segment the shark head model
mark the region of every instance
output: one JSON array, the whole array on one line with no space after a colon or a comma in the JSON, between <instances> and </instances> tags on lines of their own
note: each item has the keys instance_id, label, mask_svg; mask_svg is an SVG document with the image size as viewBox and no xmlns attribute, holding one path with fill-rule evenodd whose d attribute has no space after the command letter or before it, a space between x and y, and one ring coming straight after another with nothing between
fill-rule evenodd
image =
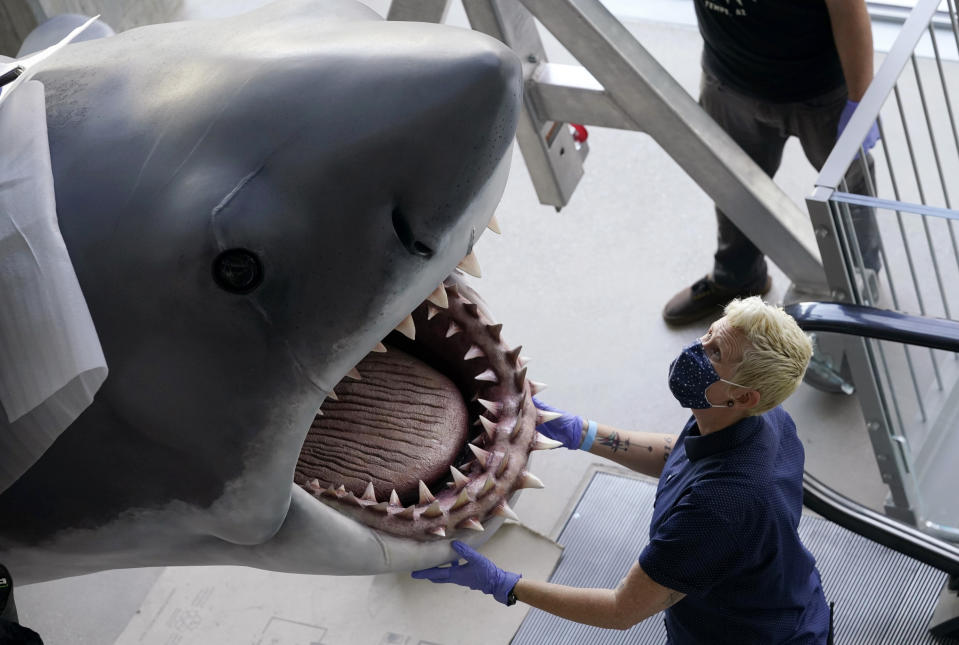
<instances>
[{"instance_id":1,"label":"shark head model","mask_svg":"<svg viewBox=\"0 0 959 645\"><path fill-rule=\"evenodd\" d=\"M521 357L507 346L470 291L447 277L460 262L470 270L473 244L488 223L504 188L521 94L520 65L511 51L481 34L442 26L387 22L353 2L290 0L230 19L156 25L70 46L44 62L34 76L46 86L50 144L60 225L111 370L93 403L28 472L0 495L0 558L22 583L119 567L177 564L239 564L286 571L351 575L416 568L449 559L448 538L474 535L512 514L506 501L513 491L539 483L523 470L529 450L541 445ZM356 389L364 377L343 388L350 396L323 403L336 386L381 340L396 349L402 367L374 363L372 371L407 371L409 356L428 357L458 391L462 419L422 422L436 431L414 439L401 433L417 415L398 420L401 435L382 443L378 423L350 422L350 402L383 399L394 412L399 408L388 383L378 395ZM344 432L325 450L321 408L337 405ZM452 424L457 444L441 447L419 467L412 458L445 435Z\"/></svg>"}]
</instances>

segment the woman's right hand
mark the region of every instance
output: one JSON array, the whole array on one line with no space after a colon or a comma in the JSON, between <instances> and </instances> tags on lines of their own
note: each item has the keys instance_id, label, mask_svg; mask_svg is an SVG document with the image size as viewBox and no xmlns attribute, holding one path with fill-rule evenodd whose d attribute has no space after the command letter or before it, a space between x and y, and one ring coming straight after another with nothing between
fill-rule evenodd
<instances>
[{"instance_id":1,"label":"woman's right hand","mask_svg":"<svg viewBox=\"0 0 959 645\"><path fill-rule=\"evenodd\" d=\"M583 418L576 415L569 414L553 407L539 400L535 396L531 399L538 410L560 414L557 418L541 423L536 426L537 431L549 438L560 442L567 448L571 450L578 450L583 441L583 430L586 424Z\"/></svg>"}]
</instances>

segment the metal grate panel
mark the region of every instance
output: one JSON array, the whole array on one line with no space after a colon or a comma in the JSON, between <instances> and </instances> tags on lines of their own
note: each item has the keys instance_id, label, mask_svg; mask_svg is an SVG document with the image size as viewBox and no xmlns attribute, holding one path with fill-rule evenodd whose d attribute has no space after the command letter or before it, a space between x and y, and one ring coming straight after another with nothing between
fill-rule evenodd
<instances>
[{"instance_id":1,"label":"metal grate panel","mask_svg":"<svg viewBox=\"0 0 959 645\"><path fill-rule=\"evenodd\" d=\"M926 631L946 575L820 518L803 515L799 531L803 542L816 557L828 601L835 602L836 642L845 645L959 645L959 640L935 638ZM569 518L558 540L566 548L550 582L585 587L615 587L631 566L648 540L655 486L639 480L606 473L596 473ZM661 616L655 616L627 631L608 630L581 625L532 609L512 640L512 645L572 644L665 643L666 635Z\"/></svg>"}]
</instances>

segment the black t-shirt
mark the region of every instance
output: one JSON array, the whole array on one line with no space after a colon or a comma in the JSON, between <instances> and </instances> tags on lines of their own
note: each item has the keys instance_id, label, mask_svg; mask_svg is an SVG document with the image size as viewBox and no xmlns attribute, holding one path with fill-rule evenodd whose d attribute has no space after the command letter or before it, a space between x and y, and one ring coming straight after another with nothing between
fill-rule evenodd
<instances>
[{"instance_id":1,"label":"black t-shirt","mask_svg":"<svg viewBox=\"0 0 959 645\"><path fill-rule=\"evenodd\" d=\"M824 0L694 0L700 31L704 40L703 67L721 81L743 94L774 102L802 101L828 92L844 85L844 78L833 38L828 12Z\"/></svg>"}]
</instances>

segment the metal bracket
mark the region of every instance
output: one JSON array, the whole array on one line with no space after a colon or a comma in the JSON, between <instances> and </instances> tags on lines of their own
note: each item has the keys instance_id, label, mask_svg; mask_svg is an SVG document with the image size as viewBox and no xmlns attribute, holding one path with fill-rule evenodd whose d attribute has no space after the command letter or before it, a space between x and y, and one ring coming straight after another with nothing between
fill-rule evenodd
<instances>
[{"instance_id":1,"label":"metal bracket","mask_svg":"<svg viewBox=\"0 0 959 645\"><path fill-rule=\"evenodd\" d=\"M524 64L525 91L524 112L517 137L540 201L560 208L566 204L581 177L585 146L571 155L576 145L564 124L575 123L639 131L649 134L747 235L752 241L786 273L792 282L805 290L823 290L827 288L818 248L808 216L772 181L598 0L462 0L472 27L498 38L515 50ZM581 63L582 67L548 64L533 16ZM406 4L415 4L415 0L401 0Z\"/></svg>"}]
</instances>

